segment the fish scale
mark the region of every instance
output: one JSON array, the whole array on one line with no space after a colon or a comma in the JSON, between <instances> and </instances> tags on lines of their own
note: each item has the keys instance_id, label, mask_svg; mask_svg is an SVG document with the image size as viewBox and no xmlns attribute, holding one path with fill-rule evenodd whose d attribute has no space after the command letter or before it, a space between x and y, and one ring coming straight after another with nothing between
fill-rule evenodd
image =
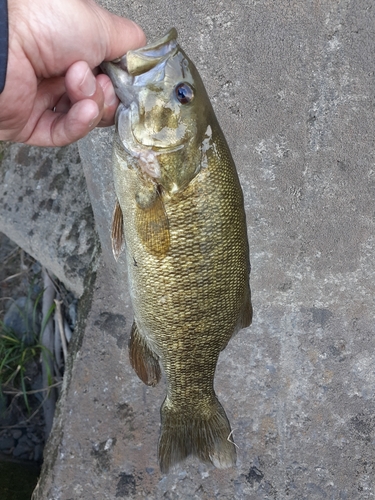
<instances>
[{"instance_id":1,"label":"fish scale","mask_svg":"<svg viewBox=\"0 0 375 500\"><path fill-rule=\"evenodd\" d=\"M167 394L161 410L162 427L159 445L159 463L163 472L191 454L220 468L234 466L236 457L235 445L229 440L231 429L226 415L214 392L214 376L219 353L238 330L250 324L252 314L249 283L249 252L242 192L231 154L213 111L202 82L194 66L175 41L176 33L172 30L163 40L129 54L134 75L128 74L125 63L120 67L107 62L105 68L113 82L122 103L117 114L117 126L113 157L114 182L118 201L114 214L113 230L114 250L116 257L124 239L127 258L130 291L134 312L134 323L129 346L131 363L141 380L154 386L160 378L162 368L167 380ZM126 100L130 94L134 100L131 104ZM168 127L167 133L160 133L164 126ZM120 88L127 82L129 89ZM158 77L157 86L152 78ZM164 116L163 105L168 111Z\"/></svg>"}]
</instances>

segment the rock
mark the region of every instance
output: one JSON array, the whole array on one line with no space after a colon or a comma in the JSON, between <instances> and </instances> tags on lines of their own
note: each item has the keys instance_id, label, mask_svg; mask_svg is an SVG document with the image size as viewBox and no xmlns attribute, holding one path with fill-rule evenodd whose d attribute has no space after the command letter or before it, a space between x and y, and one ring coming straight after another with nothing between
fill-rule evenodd
<instances>
[{"instance_id":1,"label":"rock","mask_svg":"<svg viewBox=\"0 0 375 500\"><path fill-rule=\"evenodd\" d=\"M30 437L26 434L25 434L19 439L18 444L24 444L28 446L29 448L33 448L34 444Z\"/></svg>"},{"instance_id":2,"label":"rock","mask_svg":"<svg viewBox=\"0 0 375 500\"><path fill-rule=\"evenodd\" d=\"M17 440L22 436L22 431L18 429L14 430L13 429L12 434L13 438Z\"/></svg>"},{"instance_id":3,"label":"rock","mask_svg":"<svg viewBox=\"0 0 375 500\"><path fill-rule=\"evenodd\" d=\"M28 459L29 459L29 455L31 450L31 448L27 442L22 442L24 443L19 442L15 448L13 452L13 456L17 458Z\"/></svg>"},{"instance_id":4,"label":"rock","mask_svg":"<svg viewBox=\"0 0 375 500\"><path fill-rule=\"evenodd\" d=\"M33 443L37 444L37 445L43 442L43 438L37 435L34 430L34 432L30 432L30 439L31 439Z\"/></svg>"},{"instance_id":5,"label":"rock","mask_svg":"<svg viewBox=\"0 0 375 500\"><path fill-rule=\"evenodd\" d=\"M14 447L15 443L15 441L12 437L8 437L4 436L6 437L0 437L0 451L3 452L6 450L8 450Z\"/></svg>"}]
</instances>

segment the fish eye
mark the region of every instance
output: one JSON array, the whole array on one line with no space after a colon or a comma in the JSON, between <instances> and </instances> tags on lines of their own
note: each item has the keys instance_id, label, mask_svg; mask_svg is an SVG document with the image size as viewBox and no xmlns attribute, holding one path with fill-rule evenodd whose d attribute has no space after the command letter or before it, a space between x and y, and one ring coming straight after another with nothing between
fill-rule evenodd
<instances>
[{"instance_id":1,"label":"fish eye","mask_svg":"<svg viewBox=\"0 0 375 500\"><path fill-rule=\"evenodd\" d=\"M182 82L175 87L175 94L178 100L181 104L187 104L189 103L193 100L194 96L194 91L190 84L186 83L187 82Z\"/></svg>"}]
</instances>

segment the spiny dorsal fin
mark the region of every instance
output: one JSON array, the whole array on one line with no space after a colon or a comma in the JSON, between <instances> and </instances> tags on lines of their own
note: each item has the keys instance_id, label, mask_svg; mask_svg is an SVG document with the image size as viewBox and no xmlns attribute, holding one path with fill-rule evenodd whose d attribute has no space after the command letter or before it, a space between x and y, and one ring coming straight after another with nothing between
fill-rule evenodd
<instances>
[{"instance_id":1,"label":"spiny dorsal fin","mask_svg":"<svg viewBox=\"0 0 375 500\"><path fill-rule=\"evenodd\" d=\"M124 241L123 216L121 208L117 199L116 201L115 208L114 208L112 220L112 228L111 233L112 249L115 260L117 261L123 247Z\"/></svg>"},{"instance_id":2,"label":"spiny dorsal fin","mask_svg":"<svg viewBox=\"0 0 375 500\"><path fill-rule=\"evenodd\" d=\"M138 376L146 385L155 386L159 381L161 377L161 371L158 359L154 352L149 348L139 332L136 324L134 320L132 328L131 337L129 343L129 354L131 365Z\"/></svg>"},{"instance_id":3,"label":"spiny dorsal fin","mask_svg":"<svg viewBox=\"0 0 375 500\"><path fill-rule=\"evenodd\" d=\"M165 257L170 247L170 238L169 223L162 198L158 192L150 206L142 206L137 202L136 215L136 226L138 234L149 253L159 257Z\"/></svg>"}]
</instances>

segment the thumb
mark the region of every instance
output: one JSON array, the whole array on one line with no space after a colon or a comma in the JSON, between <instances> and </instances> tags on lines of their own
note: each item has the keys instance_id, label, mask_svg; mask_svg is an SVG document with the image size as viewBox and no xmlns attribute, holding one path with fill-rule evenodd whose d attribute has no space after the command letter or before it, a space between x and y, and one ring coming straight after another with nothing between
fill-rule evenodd
<instances>
[{"instance_id":1,"label":"thumb","mask_svg":"<svg viewBox=\"0 0 375 500\"><path fill-rule=\"evenodd\" d=\"M107 44L105 50L105 60L112 60L122 56L129 50L135 49L143 46L146 42L146 37L141 27L131 20L113 14L108 11L97 6L100 9L99 13L104 31L107 35Z\"/></svg>"}]
</instances>

